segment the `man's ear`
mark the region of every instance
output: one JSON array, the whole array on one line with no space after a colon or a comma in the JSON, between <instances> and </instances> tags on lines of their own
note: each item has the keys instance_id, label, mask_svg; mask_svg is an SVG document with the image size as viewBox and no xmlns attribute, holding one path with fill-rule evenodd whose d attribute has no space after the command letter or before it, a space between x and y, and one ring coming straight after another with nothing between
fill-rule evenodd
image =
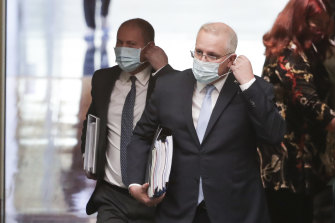
<instances>
[{"instance_id":1,"label":"man's ear","mask_svg":"<svg viewBox=\"0 0 335 223\"><path fill-rule=\"evenodd\" d=\"M231 65L232 66L234 61L236 60L237 56L235 53L231 55L229 59L228 65L229 69Z\"/></svg>"}]
</instances>

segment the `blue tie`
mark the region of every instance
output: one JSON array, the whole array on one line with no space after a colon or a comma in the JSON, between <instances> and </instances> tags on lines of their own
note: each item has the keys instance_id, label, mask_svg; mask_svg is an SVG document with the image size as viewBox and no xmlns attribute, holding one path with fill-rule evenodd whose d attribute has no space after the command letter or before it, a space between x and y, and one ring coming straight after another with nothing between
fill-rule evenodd
<instances>
[{"instance_id":1,"label":"blue tie","mask_svg":"<svg viewBox=\"0 0 335 223\"><path fill-rule=\"evenodd\" d=\"M206 88L206 94L203 100L199 116L196 130L200 143L202 143L207 127L212 111L212 104L211 95L212 91L216 88L212 85L207 85ZM202 186L202 180L200 176L199 187L198 205L204 198Z\"/></svg>"},{"instance_id":2,"label":"blue tie","mask_svg":"<svg viewBox=\"0 0 335 223\"><path fill-rule=\"evenodd\" d=\"M130 79L132 83L131 88L125 100L125 101L122 112L121 125L121 129L120 150L120 158L121 172L122 180L125 185L128 185L127 174L127 152L126 148L130 141L132 135L133 127L133 122L134 110L136 91L136 84L135 86L136 77L131 75Z\"/></svg>"}]
</instances>

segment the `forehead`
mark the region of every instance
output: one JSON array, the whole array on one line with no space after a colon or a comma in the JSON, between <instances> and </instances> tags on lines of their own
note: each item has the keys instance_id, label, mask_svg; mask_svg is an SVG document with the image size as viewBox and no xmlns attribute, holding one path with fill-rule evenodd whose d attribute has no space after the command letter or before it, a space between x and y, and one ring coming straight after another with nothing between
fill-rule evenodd
<instances>
[{"instance_id":1,"label":"forehead","mask_svg":"<svg viewBox=\"0 0 335 223\"><path fill-rule=\"evenodd\" d=\"M130 24L128 25L124 25L120 27L117 33L117 39L119 39L123 41L129 41L144 42L143 32L142 29L135 25Z\"/></svg>"},{"instance_id":2,"label":"forehead","mask_svg":"<svg viewBox=\"0 0 335 223\"><path fill-rule=\"evenodd\" d=\"M202 30L198 33L196 41L196 48L203 51L204 52L213 52L219 54L224 54L227 52L225 52L227 48L227 36L224 34L217 34L210 32Z\"/></svg>"}]
</instances>

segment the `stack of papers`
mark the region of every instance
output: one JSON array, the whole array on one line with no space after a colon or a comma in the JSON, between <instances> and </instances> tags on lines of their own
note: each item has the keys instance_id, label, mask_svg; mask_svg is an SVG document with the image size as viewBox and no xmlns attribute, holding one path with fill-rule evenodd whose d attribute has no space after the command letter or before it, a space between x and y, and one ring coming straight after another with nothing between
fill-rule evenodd
<instances>
[{"instance_id":1,"label":"stack of papers","mask_svg":"<svg viewBox=\"0 0 335 223\"><path fill-rule=\"evenodd\" d=\"M171 169L173 150L173 142L171 133L168 129L158 128L153 141L148 166L147 181L149 182L148 195L150 198L162 196L161 195L166 192L167 186L169 179Z\"/></svg>"},{"instance_id":2,"label":"stack of papers","mask_svg":"<svg viewBox=\"0 0 335 223\"><path fill-rule=\"evenodd\" d=\"M96 172L96 158L99 135L100 118L97 117L90 114L89 114L87 119L86 140L85 146L84 161L84 171L89 174L95 174Z\"/></svg>"}]
</instances>

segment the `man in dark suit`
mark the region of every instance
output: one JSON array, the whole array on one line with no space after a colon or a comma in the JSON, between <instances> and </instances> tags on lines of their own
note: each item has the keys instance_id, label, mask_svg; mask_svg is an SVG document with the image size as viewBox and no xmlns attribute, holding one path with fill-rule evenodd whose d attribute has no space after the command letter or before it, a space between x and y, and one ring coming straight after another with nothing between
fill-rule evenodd
<instances>
[{"instance_id":1,"label":"man in dark suit","mask_svg":"<svg viewBox=\"0 0 335 223\"><path fill-rule=\"evenodd\" d=\"M159 223L189 223L194 222L209 223L268 223L269 219L261 181L256 149L259 142L280 143L284 134L284 122L278 112L273 100L272 86L260 78L253 75L251 64L245 56L236 56L237 37L234 31L224 23L210 23L202 26L198 33L193 54L194 58L193 68L180 72L162 76L157 82L153 95L134 131L132 139L127 149L127 154L129 190L132 196L148 206L157 206L155 220ZM145 171L151 142L156 129L159 125L172 131L174 147L171 174L166 194L159 198L149 199L147 193L148 184L144 184Z\"/></svg>"},{"instance_id":2,"label":"man in dark suit","mask_svg":"<svg viewBox=\"0 0 335 223\"><path fill-rule=\"evenodd\" d=\"M115 50L117 66L96 71L92 78L92 102L87 113L96 116L100 118L100 129L97 154L96 175L87 174L89 178L97 179L96 187L86 207L86 213L91 214L98 211L97 222L111 222L115 223L136 222L152 222L153 210L140 203L130 196L125 185L126 179L125 158L126 146L129 142L133 128L141 116L147 101L154 87L155 81L159 74L153 74L153 70L157 70L164 66L162 70L171 68L167 65L167 56L160 48L154 45L154 29L148 22L142 19L131 19L123 23L118 30ZM82 135L82 153L85 153L86 131L87 120L85 120Z\"/></svg>"}]
</instances>

